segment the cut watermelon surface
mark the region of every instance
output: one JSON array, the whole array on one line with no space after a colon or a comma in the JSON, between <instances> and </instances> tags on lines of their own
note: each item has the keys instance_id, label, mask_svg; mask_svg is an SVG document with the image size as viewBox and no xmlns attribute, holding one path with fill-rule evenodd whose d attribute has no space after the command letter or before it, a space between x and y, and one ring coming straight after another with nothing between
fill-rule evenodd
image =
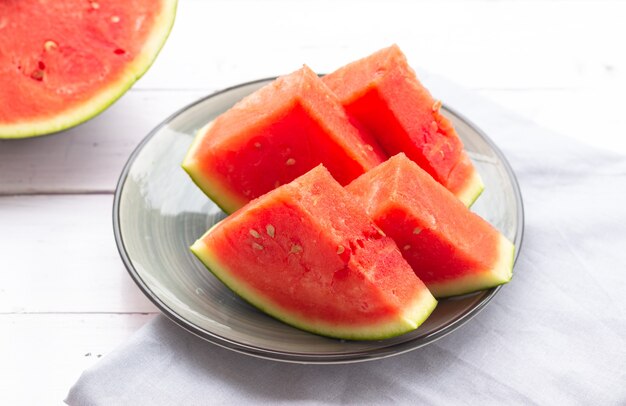
<instances>
[{"instance_id":1,"label":"cut watermelon surface","mask_svg":"<svg viewBox=\"0 0 626 406\"><path fill-rule=\"evenodd\" d=\"M433 98L429 92L418 80L399 47L395 45L379 51L367 57L351 63L324 77L323 81L336 94L348 113L363 125L376 139L385 152L390 156L403 152L469 207L483 190L483 183L463 148L462 143L451 122L440 113L441 103Z\"/></svg>"},{"instance_id":2,"label":"cut watermelon surface","mask_svg":"<svg viewBox=\"0 0 626 406\"><path fill-rule=\"evenodd\" d=\"M381 229L396 242L404 257L418 276L428 287L435 297L443 297L467 293L503 284L511 280L514 255L514 245L487 222L467 208L462 202L403 154L399 154L348 184L347 189Z\"/></svg>"},{"instance_id":3,"label":"cut watermelon surface","mask_svg":"<svg viewBox=\"0 0 626 406\"><path fill-rule=\"evenodd\" d=\"M335 95L327 88L315 73L306 66L294 73L281 77L245 98L198 132L191 147L184 160L183 167L199 187L226 212L233 212L251 200L283 184L288 183L321 163L326 167L341 184L346 184L386 159L386 155L369 135L353 126Z\"/></svg>"},{"instance_id":4,"label":"cut watermelon surface","mask_svg":"<svg viewBox=\"0 0 626 406\"><path fill-rule=\"evenodd\" d=\"M261 310L293 326L322 335L346 339L365 340L392 337L417 328L435 308L436 301L403 258L394 242L383 234L349 193L320 165L287 185L282 186L251 202L211 229L192 246L192 250L215 275L234 291Z\"/></svg>"},{"instance_id":5,"label":"cut watermelon surface","mask_svg":"<svg viewBox=\"0 0 626 406\"><path fill-rule=\"evenodd\" d=\"M151 65L168 35L174 21L176 6L176 0L84 1L79 2L22 0L0 2L0 107L0 138L18 138L45 134L63 130L89 119L106 108L124 93Z\"/></svg>"}]
</instances>

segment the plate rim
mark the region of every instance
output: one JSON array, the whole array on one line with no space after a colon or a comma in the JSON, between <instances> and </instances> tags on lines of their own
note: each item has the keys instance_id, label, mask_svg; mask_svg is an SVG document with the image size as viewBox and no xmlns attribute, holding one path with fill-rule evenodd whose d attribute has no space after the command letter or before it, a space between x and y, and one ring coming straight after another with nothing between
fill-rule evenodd
<instances>
[{"instance_id":1,"label":"plate rim","mask_svg":"<svg viewBox=\"0 0 626 406\"><path fill-rule=\"evenodd\" d=\"M123 167L117 182L113 200L112 219L115 242L118 252L127 271L145 296L158 308L163 315L188 332L215 345L243 354L269 360L302 364L344 364L375 360L406 353L425 346L448 335L465 324L481 312L499 291L502 285L486 290L487 294L477 305L467 310L440 329L420 338L419 343L410 340L372 350L362 350L339 354L332 353L315 355L284 351L273 350L241 343L205 330L184 318L162 301L148 286L134 266L125 245L121 229L120 206L125 183L136 159L153 137L170 122L188 110L214 97L245 87L272 81L277 77L268 77L237 84L209 94L186 105L170 115L150 131L133 150ZM519 242L515 245L514 268L522 248L524 236L525 218L522 193L516 175L506 157L494 142L477 125L454 109L444 104L443 108L456 116L474 131L480 135L502 162L517 193L516 200L520 205L517 215Z\"/></svg>"}]
</instances>

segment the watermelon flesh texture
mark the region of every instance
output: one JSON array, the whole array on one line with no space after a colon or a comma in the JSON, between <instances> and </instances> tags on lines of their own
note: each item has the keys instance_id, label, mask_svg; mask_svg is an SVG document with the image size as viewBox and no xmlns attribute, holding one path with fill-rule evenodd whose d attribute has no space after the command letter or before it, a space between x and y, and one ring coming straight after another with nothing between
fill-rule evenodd
<instances>
[{"instance_id":1,"label":"watermelon flesh texture","mask_svg":"<svg viewBox=\"0 0 626 406\"><path fill-rule=\"evenodd\" d=\"M440 113L441 103L435 100L428 91L418 80L399 47L394 45L360 60L351 63L324 77L323 81L336 94L348 113L363 125L374 136L386 153L390 156L403 152L454 194L469 207L483 190L483 183L463 148L463 144L450 121Z\"/></svg>"},{"instance_id":2,"label":"watermelon flesh texture","mask_svg":"<svg viewBox=\"0 0 626 406\"><path fill-rule=\"evenodd\" d=\"M150 66L168 35L174 20L176 5L174 0L88 1L81 2L20 0L0 2L0 107L0 138L18 138L55 132L75 125L99 113L125 92Z\"/></svg>"},{"instance_id":3,"label":"watermelon flesh texture","mask_svg":"<svg viewBox=\"0 0 626 406\"><path fill-rule=\"evenodd\" d=\"M232 212L246 204L250 200L294 179L321 163L325 165L339 182L344 185L385 160L386 156L371 137L352 125L343 108L334 95L308 67L304 67L291 74L281 77L245 98L198 132L192 145L183 163L183 167L201 189L226 212Z\"/></svg>"},{"instance_id":4,"label":"watermelon flesh texture","mask_svg":"<svg viewBox=\"0 0 626 406\"><path fill-rule=\"evenodd\" d=\"M284 185L253 201L211 229L190 248L208 268L229 287L253 305L278 319L301 329L331 337L358 340L380 339L395 336L415 329L427 318L436 305L436 301L403 258L394 242L383 234L340 184L336 182L324 167L319 166L288 184Z\"/></svg>"},{"instance_id":5,"label":"watermelon flesh texture","mask_svg":"<svg viewBox=\"0 0 626 406\"><path fill-rule=\"evenodd\" d=\"M490 224L468 209L462 202L403 154L398 154L376 168L363 175L346 187L382 230L396 242L404 257L418 276L437 298L468 293L506 283L512 278L514 246Z\"/></svg>"}]
</instances>

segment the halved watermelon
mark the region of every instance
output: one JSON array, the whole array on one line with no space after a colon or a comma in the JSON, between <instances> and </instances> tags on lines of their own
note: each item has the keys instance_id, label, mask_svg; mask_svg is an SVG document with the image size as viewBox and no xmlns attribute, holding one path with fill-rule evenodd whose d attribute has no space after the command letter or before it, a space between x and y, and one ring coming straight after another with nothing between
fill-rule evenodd
<instances>
[{"instance_id":1,"label":"halved watermelon","mask_svg":"<svg viewBox=\"0 0 626 406\"><path fill-rule=\"evenodd\" d=\"M347 188L380 228L396 242L402 253L417 275L428 287L436 298L462 294L503 284L511 280L514 254L514 245L487 222L467 208L462 202L403 154L399 154L353 181Z\"/></svg>"},{"instance_id":2,"label":"halved watermelon","mask_svg":"<svg viewBox=\"0 0 626 406\"><path fill-rule=\"evenodd\" d=\"M211 229L190 248L206 266L230 288L259 309L293 326L319 334L338 338L359 340L380 339L395 336L417 328L435 308L436 301L403 258L394 242L383 234L342 186L338 184L324 167L318 166L304 175L252 201Z\"/></svg>"},{"instance_id":3,"label":"halved watermelon","mask_svg":"<svg viewBox=\"0 0 626 406\"><path fill-rule=\"evenodd\" d=\"M406 58L397 45L393 45L364 58L351 63L324 77L323 80L337 96L348 112L352 116L370 131L386 153L390 156L403 152L453 193L469 207L482 191L484 186L478 173L463 148L463 144L450 121L440 113L441 103L433 98L429 92L418 80L414 72L408 64Z\"/></svg>"},{"instance_id":4,"label":"halved watermelon","mask_svg":"<svg viewBox=\"0 0 626 406\"><path fill-rule=\"evenodd\" d=\"M183 162L183 167L199 187L226 212L232 212L246 204L250 200L294 179L322 162L338 181L345 185L366 171L383 162L386 156L371 137L352 125L336 96L328 89L314 72L305 66L291 74L281 77L245 98L198 132L192 145Z\"/></svg>"},{"instance_id":5,"label":"halved watermelon","mask_svg":"<svg viewBox=\"0 0 626 406\"><path fill-rule=\"evenodd\" d=\"M0 107L0 138L18 138L41 135L59 131L76 125L100 113L122 95L151 65L167 37L174 21L177 0L161 0L53 1L21 0L0 2Z\"/></svg>"}]
</instances>

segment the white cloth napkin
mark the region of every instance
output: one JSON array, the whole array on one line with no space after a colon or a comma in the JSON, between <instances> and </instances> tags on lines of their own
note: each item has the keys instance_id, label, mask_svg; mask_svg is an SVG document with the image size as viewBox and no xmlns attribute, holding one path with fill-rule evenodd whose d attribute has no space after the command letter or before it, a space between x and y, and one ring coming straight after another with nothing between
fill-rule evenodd
<instances>
[{"instance_id":1,"label":"white cloth napkin","mask_svg":"<svg viewBox=\"0 0 626 406\"><path fill-rule=\"evenodd\" d=\"M435 343L403 355L377 361L344 365L294 365L258 359L226 350L199 339L160 316L137 333L133 338L85 372L71 389L65 401L71 405L183 405L271 403L412 404L456 405L517 404L626 404L626 157L600 151L553 133L435 77L426 74L425 81L434 94L478 124L503 150L517 175L522 190L526 214L525 238L513 279L480 314L463 327Z\"/></svg>"}]
</instances>

